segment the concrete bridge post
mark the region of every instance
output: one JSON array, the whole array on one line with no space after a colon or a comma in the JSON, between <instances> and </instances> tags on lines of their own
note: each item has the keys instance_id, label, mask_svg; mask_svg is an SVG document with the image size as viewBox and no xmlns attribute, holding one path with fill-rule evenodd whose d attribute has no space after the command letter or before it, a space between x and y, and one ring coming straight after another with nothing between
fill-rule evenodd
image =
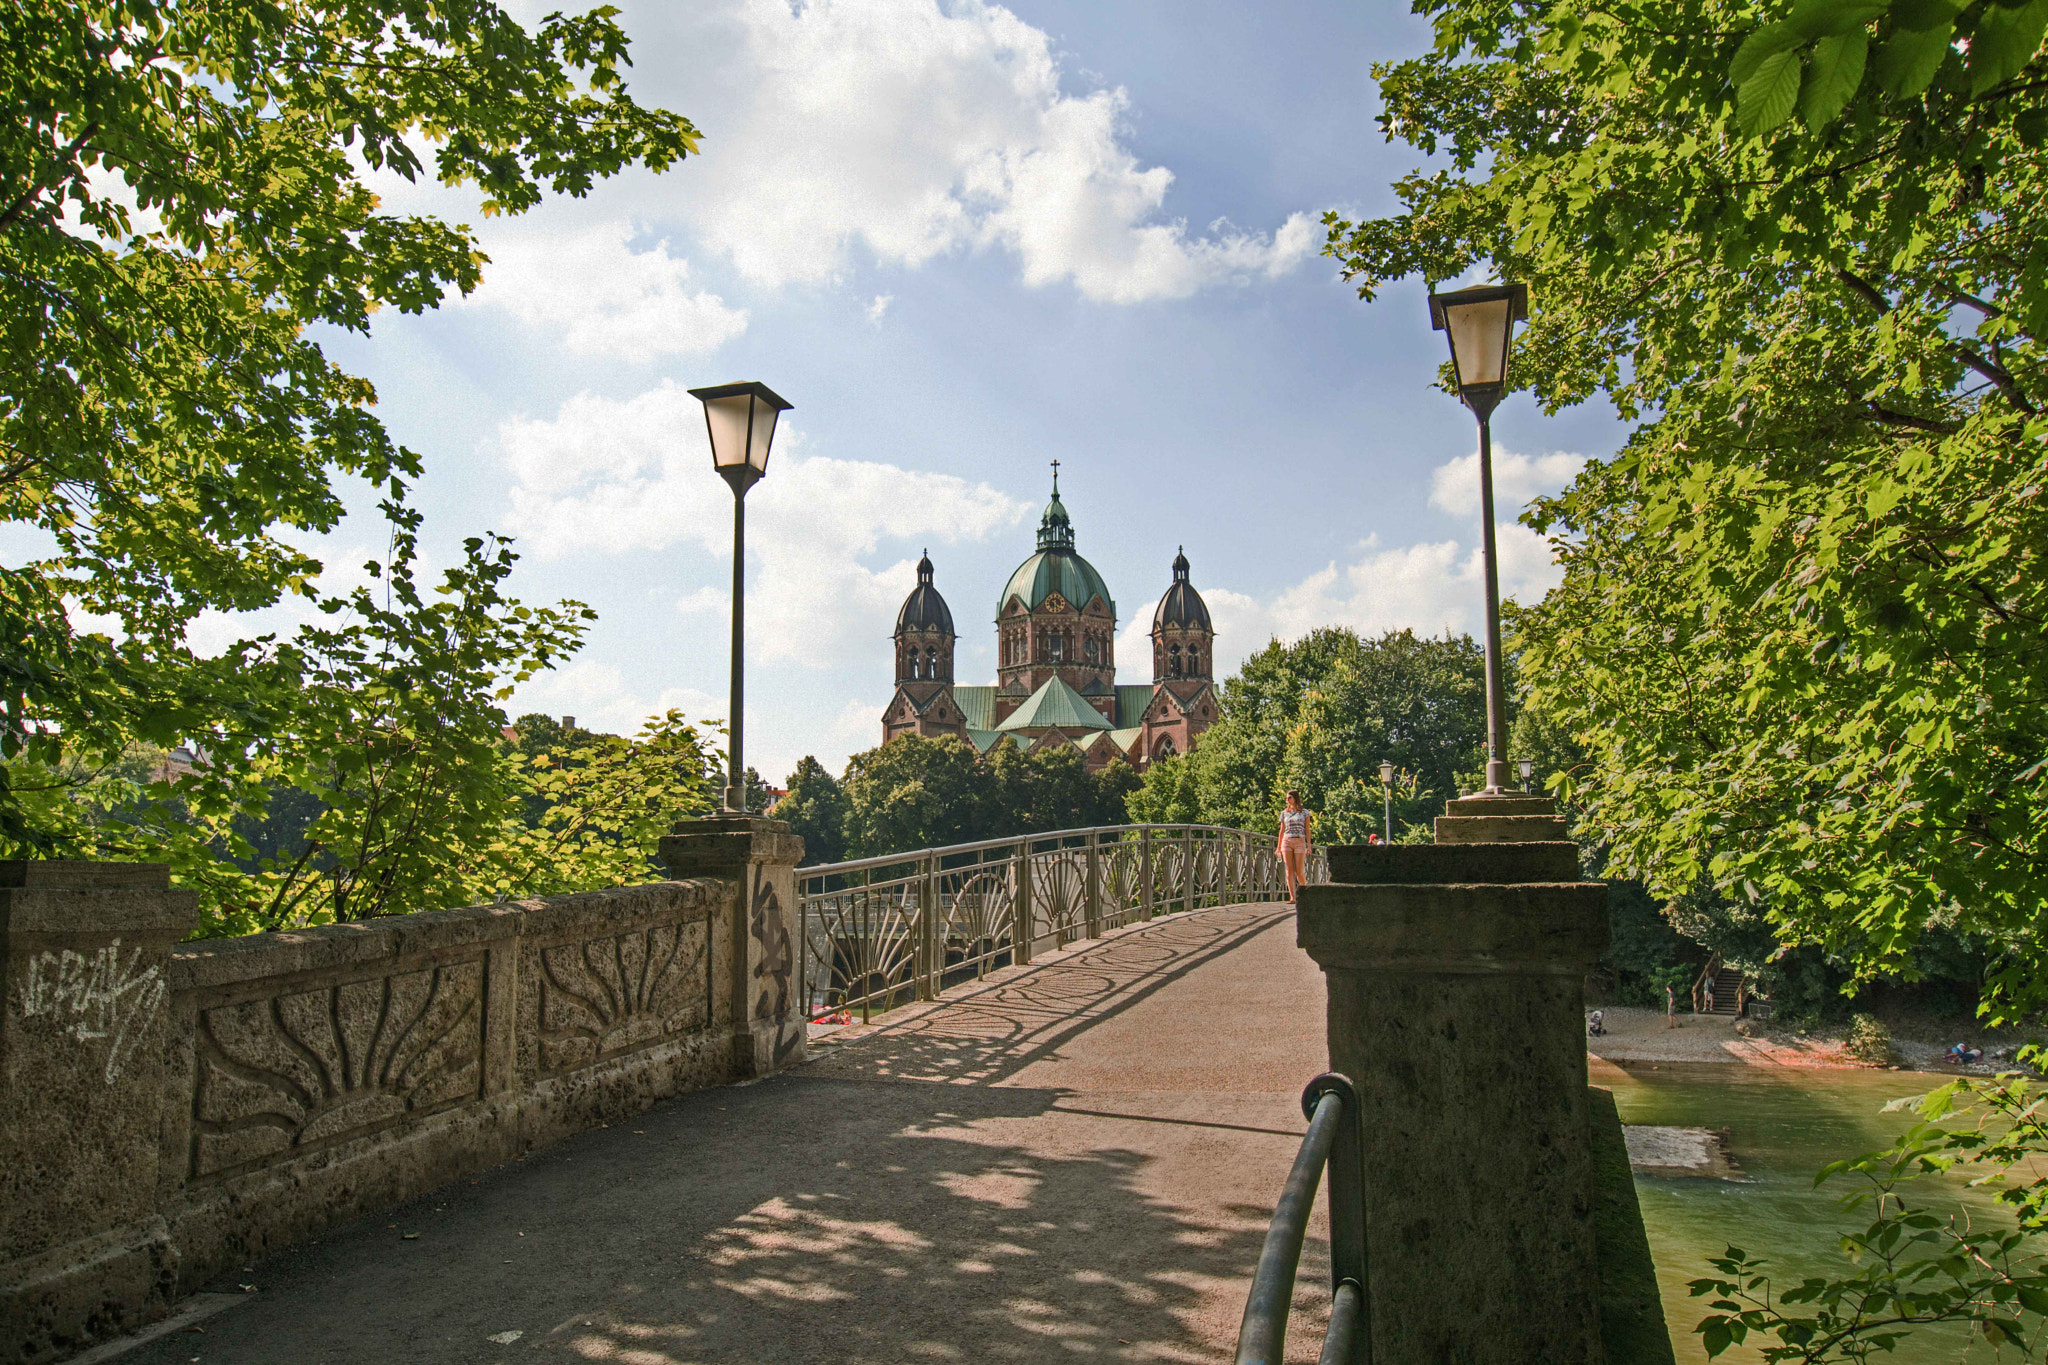
<instances>
[{"instance_id":1,"label":"concrete bridge post","mask_svg":"<svg viewBox=\"0 0 2048 1365\"><path fill-rule=\"evenodd\" d=\"M1093 939L1101 936L1101 891L1100 836L1098 832L1091 832L1085 838L1085 879L1084 936Z\"/></svg>"},{"instance_id":2,"label":"concrete bridge post","mask_svg":"<svg viewBox=\"0 0 2048 1365\"><path fill-rule=\"evenodd\" d=\"M807 1041L807 982L801 981L800 919L794 872L803 857L804 844L786 822L751 816L719 816L677 822L660 842L658 854L673 878L716 877L736 882L731 933L719 941L737 945L722 964L713 962L713 979L726 982L724 998L713 1002L715 1019L731 1021L735 1063L739 1076L764 1075L804 1060Z\"/></svg>"},{"instance_id":3,"label":"concrete bridge post","mask_svg":"<svg viewBox=\"0 0 2048 1365\"><path fill-rule=\"evenodd\" d=\"M172 1064L165 964L172 948L196 922L196 893L170 889L165 864L42 861L0 863L0 983L4 983L4 1011L0 1013L0 1209L0 1347L9 1342L77 1338L95 1324L130 1325L154 1317L176 1294L178 1257L157 1209L161 1170L160 1134L167 1070Z\"/></svg>"},{"instance_id":4,"label":"concrete bridge post","mask_svg":"<svg viewBox=\"0 0 2048 1365\"><path fill-rule=\"evenodd\" d=\"M1455 1360L1473 1365L1598 1365L1603 1360L1582 979L1606 946L1605 885L1580 881L1576 853L1546 801L1454 801L1434 844L1331 848L1332 883L1302 888L1297 941L1325 971L1330 1065L1355 1081L1361 1098L1373 1359L1393 1361Z\"/></svg>"}]
</instances>

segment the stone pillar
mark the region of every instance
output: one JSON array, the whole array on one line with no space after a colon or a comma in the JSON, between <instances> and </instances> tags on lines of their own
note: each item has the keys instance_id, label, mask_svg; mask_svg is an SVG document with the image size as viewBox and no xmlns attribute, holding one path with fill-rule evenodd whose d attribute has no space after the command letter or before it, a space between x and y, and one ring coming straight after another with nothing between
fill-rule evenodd
<instances>
[{"instance_id":1,"label":"stone pillar","mask_svg":"<svg viewBox=\"0 0 2048 1365\"><path fill-rule=\"evenodd\" d=\"M73 1350L81 1342L161 1316L174 1293L177 1265L157 1204L162 1117L170 1034L164 960L196 920L196 893L170 889L166 865L33 861L0 863L0 1256L0 1350L26 1359Z\"/></svg>"},{"instance_id":2,"label":"stone pillar","mask_svg":"<svg viewBox=\"0 0 2048 1365\"><path fill-rule=\"evenodd\" d=\"M722 816L678 822L660 842L660 857L674 879L710 877L733 881L737 890L728 932L713 936L714 972L723 966L727 1000L713 1015L733 1019L735 1073L742 1078L769 1074L806 1060L807 1016L801 957L801 931L794 873L805 847L786 822L757 816Z\"/></svg>"},{"instance_id":3,"label":"stone pillar","mask_svg":"<svg viewBox=\"0 0 2048 1365\"><path fill-rule=\"evenodd\" d=\"M1330 1067L1354 1079L1361 1097L1373 1358L1388 1361L1459 1361L1463 1365L1597 1365L1602 1361L1583 1007L1583 978L1606 945L1605 884L1580 882L1575 844L1547 841L1331 848L1332 883L1302 888L1297 940L1326 972ZM1554 820L1532 810L1485 817ZM1483 818L1457 809L1451 819Z\"/></svg>"}]
</instances>

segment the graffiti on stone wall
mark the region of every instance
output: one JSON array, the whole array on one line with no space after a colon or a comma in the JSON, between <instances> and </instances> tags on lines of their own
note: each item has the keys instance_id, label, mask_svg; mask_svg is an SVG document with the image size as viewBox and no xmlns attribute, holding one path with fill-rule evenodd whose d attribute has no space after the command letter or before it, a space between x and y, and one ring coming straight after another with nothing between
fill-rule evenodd
<instances>
[{"instance_id":1,"label":"graffiti on stone wall","mask_svg":"<svg viewBox=\"0 0 2048 1365\"><path fill-rule=\"evenodd\" d=\"M707 1011L705 970L706 930L702 923L668 924L541 949L539 955L539 1061L544 1073L586 1065L704 1025Z\"/></svg>"},{"instance_id":2,"label":"graffiti on stone wall","mask_svg":"<svg viewBox=\"0 0 2048 1365\"><path fill-rule=\"evenodd\" d=\"M207 1008L199 1011L190 1169L195 1177L295 1153L299 1149L361 1133L481 1094L483 1026L483 963L473 960Z\"/></svg>"},{"instance_id":3,"label":"graffiti on stone wall","mask_svg":"<svg viewBox=\"0 0 2048 1365\"><path fill-rule=\"evenodd\" d=\"M798 1027L789 1023L793 1016L792 998L796 965L795 951L780 898L772 878L760 875L752 902L749 932L755 943L753 974L757 982L753 1016L757 1020L779 1020L773 1051L774 1065L782 1065L798 1050L804 1038Z\"/></svg>"},{"instance_id":4,"label":"graffiti on stone wall","mask_svg":"<svg viewBox=\"0 0 2048 1365\"><path fill-rule=\"evenodd\" d=\"M116 1081L161 1004L166 991L159 964L141 968L142 949L130 949L124 962L119 938L88 955L73 951L43 952L30 959L21 1005L24 1018L47 1016L55 1019L61 1032L81 1043L106 1042L107 1051L103 1074L107 1084Z\"/></svg>"}]
</instances>

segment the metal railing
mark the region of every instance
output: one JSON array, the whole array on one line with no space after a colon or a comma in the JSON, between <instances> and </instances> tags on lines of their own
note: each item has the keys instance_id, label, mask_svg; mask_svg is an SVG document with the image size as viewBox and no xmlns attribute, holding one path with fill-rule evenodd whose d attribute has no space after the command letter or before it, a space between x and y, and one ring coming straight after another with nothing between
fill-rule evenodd
<instances>
[{"instance_id":1,"label":"metal railing","mask_svg":"<svg viewBox=\"0 0 2048 1365\"><path fill-rule=\"evenodd\" d=\"M864 1022L875 1012L936 996L943 990L1006 966L1028 964L1036 953L1156 916L1215 905L1285 898L1285 877L1268 834L1202 825L1140 825L1067 830L955 845L797 869L803 997L812 1020L855 1010ZM1320 846L1311 851L1309 881L1327 880L1327 861Z\"/></svg>"},{"instance_id":2,"label":"metal railing","mask_svg":"<svg viewBox=\"0 0 2048 1365\"><path fill-rule=\"evenodd\" d=\"M1351 1081L1339 1073L1326 1073L1309 1082L1301 1100L1310 1124L1269 1226L1243 1316L1236 1358L1237 1365L1278 1365L1282 1361L1294 1283L1317 1187L1325 1165L1329 1168L1330 1251L1333 1301L1319 1365L1369 1365L1371 1357L1362 1176L1362 1131L1358 1099Z\"/></svg>"}]
</instances>

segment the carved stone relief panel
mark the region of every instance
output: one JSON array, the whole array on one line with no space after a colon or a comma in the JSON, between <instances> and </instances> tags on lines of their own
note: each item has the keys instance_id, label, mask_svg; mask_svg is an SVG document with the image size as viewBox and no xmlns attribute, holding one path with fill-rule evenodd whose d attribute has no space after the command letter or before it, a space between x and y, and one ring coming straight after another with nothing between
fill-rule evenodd
<instances>
[{"instance_id":1,"label":"carved stone relief panel","mask_svg":"<svg viewBox=\"0 0 2048 1365\"><path fill-rule=\"evenodd\" d=\"M522 1020L533 1020L538 1054L530 1053L540 1075L553 1074L587 1065L706 1027L708 1002L707 923L701 921L653 925L618 934L548 946L528 944L522 968Z\"/></svg>"},{"instance_id":2,"label":"carved stone relief panel","mask_svg":"<svg viewBox=\"0 0 2048 1365\"><path fill-rule=\"evenodd\" d=\"M195 1177L225 1172L396 1123L480 1095L482 1074L484 970L480 959L202 1008L198 1013L190 1172Z\"/></svg>"}]
</instances>

